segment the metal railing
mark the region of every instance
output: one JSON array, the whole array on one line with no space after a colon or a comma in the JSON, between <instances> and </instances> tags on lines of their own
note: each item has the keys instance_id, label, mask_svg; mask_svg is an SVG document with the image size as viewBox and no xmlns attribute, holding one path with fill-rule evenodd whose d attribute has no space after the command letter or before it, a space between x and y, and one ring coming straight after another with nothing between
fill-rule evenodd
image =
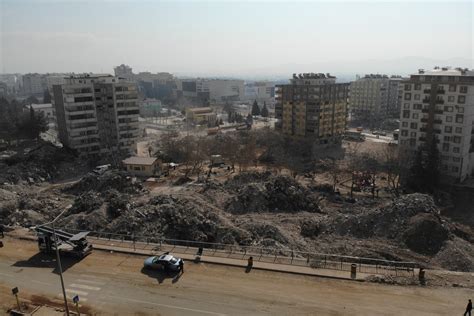
<instances>
[{"instance_id":1,"label":"metal railing","mask_svg":"<svg viewBox=\"0 0 474 316\"><path fill-rule=\"evenodd\" d=\"M420 266L414 262L393 261L381 259L318 253L299 251L294 250L230 244L226 244L184 240L170 239L164 238L160 236L154 237L129 234L128 235L112 233L91 231L88 236L89 240L94 244L118 247L126 249L141 250L147 250L152 253L171 252L182 254L196 255L201 248L203 256L208 256L235 259L245 260L252 256L255 261L268 263L309 267L317 269L327 269L345 271L351 271L351 265L356 264L358 272L370 274L383 274L399 276L414 276L414 270ZM74 232L83 232L78 230L64 230Z\"/></svg>"}]
</instances>

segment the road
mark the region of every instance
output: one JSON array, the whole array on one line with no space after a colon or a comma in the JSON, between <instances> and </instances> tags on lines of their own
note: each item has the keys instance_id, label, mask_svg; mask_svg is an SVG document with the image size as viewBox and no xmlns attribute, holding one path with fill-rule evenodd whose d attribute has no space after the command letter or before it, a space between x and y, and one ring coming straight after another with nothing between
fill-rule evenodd
<instances>
[{"instance_id":1,"label":"road","mask_svg":"<svg viewBox=\"0 0 474 316\"><path fill-rule=\"evenodd\" d=\"M246 273L242 268L208 264L186 262L184 275L175 277L156 273L142 272L143 257L96 251L78 263L64 259L64 278L69 298L78 293L83 306L104 315L114 314L119 315L312 315L437 315L462 314L467 299L474 297L474 291L460 288L424 288L417 286L403 287L335 280L256 270ZM0 307L6 308L5 304L14 302L9 290L16 285L20 290L20 296L32 295L53 298L60 302L59 276L54 272L55 263L46 257L38 255L35 243L6 238L4 248L0 248Z\"/></svg>"}]
</instances>

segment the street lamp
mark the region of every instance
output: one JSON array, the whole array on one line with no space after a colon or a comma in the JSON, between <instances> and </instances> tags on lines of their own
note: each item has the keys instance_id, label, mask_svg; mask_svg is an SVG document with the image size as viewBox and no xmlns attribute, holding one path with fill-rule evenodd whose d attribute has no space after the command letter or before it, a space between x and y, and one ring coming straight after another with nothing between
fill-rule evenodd
<instances>
[{"instance_id":1,"label":"street lamp","mask_svg":"<svg viewBox=\"0 0 474 316\"><path fill-rule=\"evenodd\" d=\"M58 241L54 224L62 215L72 207L72 205L68 205L52 222L41 225L42 226L44 226L50 224L52 225L54 239L56 251L56 254L57 262L60 278L62 290L66 314L68 316L70 315L67 300L64 283L62 272L62 268L59 251L58 245Z\"/></svg>"}]
</instances>

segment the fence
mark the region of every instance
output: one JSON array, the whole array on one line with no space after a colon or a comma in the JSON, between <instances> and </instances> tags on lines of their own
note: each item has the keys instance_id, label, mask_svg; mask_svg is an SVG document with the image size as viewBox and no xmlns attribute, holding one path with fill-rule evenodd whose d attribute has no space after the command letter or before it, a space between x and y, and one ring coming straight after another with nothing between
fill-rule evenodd
<instances>
[{"instance_id":1,"label":"fence","mask_svg":"<svg viewBox=\"0 0 474 316\"><path fill-rule=\"evenodd\" d=\"M251 255L255 261L271 263L311 267L321 269L327 269L347 271L351 271L352 264L356 264L359 272L371 274L380 274L414 276L414 269L419 267L418 263L410 262L394 261L379 259L319 253L306 252L282 249L205 242L170 239L159 237L155 237L135 235L131 234L127 235L93 231L88 234L89 239L92 239L94 244L111 245L122 248L148 250L151 252L172 252L184 254L197 254L199 249L202 248L202 255L208 256L239 259L248 259ZM68 230L72 232L81 232L76 230Z\"/></svg>"}]
</instances>

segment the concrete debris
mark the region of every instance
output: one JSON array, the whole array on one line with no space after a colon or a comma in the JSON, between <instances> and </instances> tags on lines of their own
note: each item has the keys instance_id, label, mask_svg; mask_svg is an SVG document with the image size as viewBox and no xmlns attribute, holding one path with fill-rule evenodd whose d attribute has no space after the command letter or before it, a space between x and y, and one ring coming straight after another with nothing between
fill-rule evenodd
<instances>
[{"instance_id":1,"label":"concrete debris","mask_svg":"<svg viewBox=\"0 0 474 316\"><path fill-rule=\"evenodd\" d=\"M66 193L79 194L91 191L102 193L111 189L114 189L121 193L137 194L144 191L142 184L125 171L117 170L109 170L100 175L92 172L83 177L80 181L72 185L64 190Z\"/></svg>"}]
</instances>

